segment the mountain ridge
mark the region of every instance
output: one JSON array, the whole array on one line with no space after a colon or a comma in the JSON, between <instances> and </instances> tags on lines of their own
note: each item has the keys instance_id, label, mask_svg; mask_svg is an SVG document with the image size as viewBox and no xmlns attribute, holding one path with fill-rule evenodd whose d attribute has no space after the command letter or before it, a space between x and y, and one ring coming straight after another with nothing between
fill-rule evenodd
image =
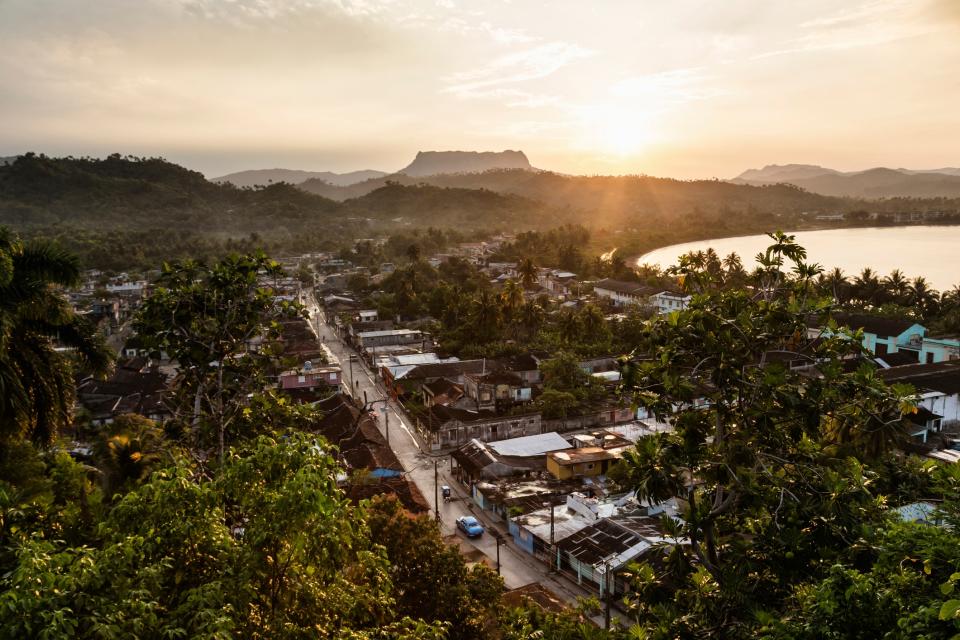
<instances>
[{"instance_id":1,"label":"mountain ridge","mask_svg":"<svg viewBox=\"0 0 960 640\"><path fill-rule=\"evenodd\" d=\"M815 165L788 164L784 165L768 165L761 169L749 169L729 181L735 184L759 186L779 184L791 184L813 193L829 196L875 199L904 197L913 198L960 198L960 169L948 167L932 170L893 169L884 167L877 167L861 171L843 172Z\"/></svg>"},{"instance_id":2,"label":"mountain ridge","mask_svg":"<svg viewBox=\"0 0 960 640\"><path fill-rule=\"evenodd\" d=\"M211 179L212 182L223 183L228 182L238 187L248 187L265 186L273 183L284 182L295 185L299 184L308 180L320 180L336 186L347 186L370 179L385 176L387 172L375 170L360 170L342 173L327 171L312 171L291 169L275 168L273 169L258 169L235 172Z\"/></svg>"}]
</instances>

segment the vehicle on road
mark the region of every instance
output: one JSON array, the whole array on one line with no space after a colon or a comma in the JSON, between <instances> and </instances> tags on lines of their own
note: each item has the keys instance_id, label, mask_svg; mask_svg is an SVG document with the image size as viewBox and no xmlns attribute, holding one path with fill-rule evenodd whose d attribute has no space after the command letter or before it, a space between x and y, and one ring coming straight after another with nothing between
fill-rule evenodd
<instances>
[{"instance_id":1,"label":"vehicle on road","mask_svg":"<svg viewBox=\"0 0 960 640\"><path fill-rule=\"evenodd\" d=\"M441 488L442 495L445 503L451 501L451 488L447 485L443 485Z\"/></svg>"},{"instance_id":2,"label":"vehicle on road","mask_svg":"<svg viewBox=\"0 0 960 640\"><path fill-rule=\"evenodd\" d=\"M474 516L462 516L456 520L457 528L463 531L470 538L481 536L484 532L484 528Z\"/></svg>"}]
</instances>

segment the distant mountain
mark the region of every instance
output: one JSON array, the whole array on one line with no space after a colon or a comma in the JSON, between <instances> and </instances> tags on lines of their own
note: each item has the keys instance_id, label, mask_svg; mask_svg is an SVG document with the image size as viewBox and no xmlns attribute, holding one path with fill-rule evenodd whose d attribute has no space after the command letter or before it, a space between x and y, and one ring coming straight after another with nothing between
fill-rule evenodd
<instances>
[{"instance_id":1,"label":"distant mountain","mask_svg":"<svg viewBox=\"0 0 960 640\"><path fill-rule=\"evenodd\" d=\"M785 165L768 165L761 169L749 169L738 176L733 181L775 183L788 182L799 179L806 179L822 175L841 175L841 172L815 165L795 164Z\"/></svg>"},{"instance_id":2,"label":"distant mountain","mask_svg":"<svg viewBox=\"0 0 960 640\"><path fill-rule=\"evenodd\" d=\"M318 180L337 186L346 186L367 180L387 175L386 172L371 170L362 170L339 174L327 171L320 172L284 169L263 169L261 170L250 170L233 173L213 179L213 182L224 183L228 182L238 187L248 187L263 186L283 182L296 185L309 180Z\"/></svg>"},{"instance_id":3,"label":"distant mountain","mask_svg":"<svg viewBox=\"0 0 960 640\"><path fill-rule=\"evenodd\" d=\"M521 151L506 150L502 152L433 151L418 152L412 163L398 172L413 177L447 174L468 173L478 173L496 169L514 169L533 170L525 154Z\"/></svg>"},{"instance_id":4,"label":"distant mountain","mask_svg":"<svg viewBox=\"0 0 960 640\"><path fill-rule=\"evenodd\" d=\"M737 184L756 185L791 184L811 192L829 196L873 199L902 197L919 198L960 198L960 169L950 168L931 170L917 170L878 168L855 172L842 172L813 165L769 165L761 169L753 169L746 171L730 181Z\"/></svg>"}]
</instances>

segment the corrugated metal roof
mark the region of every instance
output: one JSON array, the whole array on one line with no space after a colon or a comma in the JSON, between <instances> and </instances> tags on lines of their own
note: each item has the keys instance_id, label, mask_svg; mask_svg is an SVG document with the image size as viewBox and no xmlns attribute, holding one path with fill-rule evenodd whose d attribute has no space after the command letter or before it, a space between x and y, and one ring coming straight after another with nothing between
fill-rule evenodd
<instances>
[{"instance_id":1,"label":"corrugated metal roof","mask_svg":"<svg viewBox=\"0 0 960 640\"><path fill-rule=\"evenodd\" d=\"M486 445L500 456L509 456L524 457L541 455L549 452L572 448L570 443L556 432L546 433L491 442Z\"/></svg>"}]
</instances>

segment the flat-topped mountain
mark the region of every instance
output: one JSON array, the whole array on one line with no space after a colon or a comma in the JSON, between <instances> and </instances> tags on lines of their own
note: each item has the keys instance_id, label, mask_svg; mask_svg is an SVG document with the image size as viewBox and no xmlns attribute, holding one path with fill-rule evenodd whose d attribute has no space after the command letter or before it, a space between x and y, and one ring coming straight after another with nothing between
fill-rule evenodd
<instances>
[{"instance_id":1,"label":"flat-topped mountain","mask_svg":"<svg viewBox=\"0 0 960 640\"><path fill-rule=\"evenodd\" d=\"M478 173L496 169L515 169L534 170L523 151L506 150L501 152L435 151L419 151L412 163L398 172L410 176L424 176L460 173Z\"/></svg>"},{"instance_id":2,"label":"flat-topped mountain","mask_svg":"<svg viewBox=\"0 0 960 640\"><path fill-rule=\"evenodd\" d=\"M787 165L769 165L761 169L750 169L736 177L731 182L758 186L782 183L792 184L814 193L831 196L877 199L899 197L944 198L960 197L960 170L953 168L922 170L875 168L863 171L843 172L814 165L791 164Z\"/></svg>"},{"instance_id":3,"label":"flat-topped mountain","mask_svg":"<svg viewBox=\"0 0 960 640\"><path fill-rule=\"evenodd\" d=\"M238 187L248 187L263 186L283 182L296 185L309 180L319 180L337 186L346 186L387 175L386 172L374 170L362 170L338 174L333 172L325 171L307 171L275 168L271 169L250 170L233 173L212 179L213 182L224 183L228 182Z\"/></svg>"}]
</instances>

